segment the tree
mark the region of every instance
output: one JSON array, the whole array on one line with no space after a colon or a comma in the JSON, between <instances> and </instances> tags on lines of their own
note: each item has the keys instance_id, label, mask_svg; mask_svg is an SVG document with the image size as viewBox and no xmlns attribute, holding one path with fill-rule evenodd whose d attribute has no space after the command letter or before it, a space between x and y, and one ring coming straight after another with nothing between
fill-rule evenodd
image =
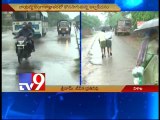
<instances>
[{"instance_id":1,"label":"tree","mask_svg":"<svg viewBox=\"0 0 160 120\"><path fill-rule=\"evenodd\" d=\"M93 27L99 27L101 24L101 22L97 16L86 14L88 13L82 13L82 29L90 28L91 29Z\"/></svg>"},{"instance_id":2,"label":"tree","mask_svg":"<svg viewBox=\"0 0 160 120\"><path fill-rule=\"evenodd\" d=\"M111 12L106 15L105 25L110 25L108 26L115 27L117 24L118 20L119 20L125 17L128 13L124 12Z\"/></svg>"},{"instance_id":3,"label":"tree","mask_svg":"<svg viewBox=\"0 0 160 120\"><path fill-rule=\"evenodd\" d=\"M156 18L158 18L158 12L131 12L132 17L132 21L133 27L135 30L137 27L137 21L146 21Z\"/></svg>"},{"instance_id":4,"label":"tree","mask_svg":"<svg viewBox=\"0 0 160 120\"><path fill-rule=\"evenodd\" d=\"M116 13L114 12L110 12L112 13L107 13L106 15L106 19L105 24L108 25L112 26L113 27L117 25L118 20L119 20L126 17L128 14L131 14L131 18L133 27L133 29L137 28L137 21L146 21L156 18L158 18L158 12L120 12Z\"/></svg>"},{"instance_id":5,"label":"tree","mask_svg":"<svg viewBox=\"0 0 160 120\"><path fill-rule=\"evenodd\" d=\"M80 15L78 15L72 20L76 21L80 21Z\"/></svg>"},{"instance_id":6,"label":"tree","mask_svg":"<svg viewBox=\"0 0 160 120\"><path fill-rule=\"evenodd\" d=\"M116 26L118 21L124 18L126 18L127 15L131 13L129 12L110 12L108 13L104 13L104 15L106 15L105 25L110 25L108 26L115 27Z\"/></svg>"},{"instance_id":7,"label":"tree","mask_svg":"<svg viewBox=\"0 0 160 120\"><path fill-rule=\"evenodd\" d=\"M58 24L56 23L60 20L70 20L69 16L66 14L64 14L60 12L48 12L48 21L50 26L54 26Z\"/></svg>"}]
</instances>

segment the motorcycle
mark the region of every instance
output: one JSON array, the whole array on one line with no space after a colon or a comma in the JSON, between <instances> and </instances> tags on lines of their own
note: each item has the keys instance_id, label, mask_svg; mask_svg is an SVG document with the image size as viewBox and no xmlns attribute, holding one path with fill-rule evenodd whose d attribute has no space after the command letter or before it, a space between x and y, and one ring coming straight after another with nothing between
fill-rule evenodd
<instances>
[{"instance_id":1,"label":"motorcycle","mask_svg":"<svg viewBox=\"0 0 160 120\"><path fill-rule=\"evenodd\" d=\"M16 47L16 51L18 59L19 64L21 64L24 57L26 60L31 56L31 54L30 56L31 52L30 49L31 51L30 47L31 41L30 39L29 41L27 37L19 37L18 39L17 37Z\"/></svg>"}]
</instances>

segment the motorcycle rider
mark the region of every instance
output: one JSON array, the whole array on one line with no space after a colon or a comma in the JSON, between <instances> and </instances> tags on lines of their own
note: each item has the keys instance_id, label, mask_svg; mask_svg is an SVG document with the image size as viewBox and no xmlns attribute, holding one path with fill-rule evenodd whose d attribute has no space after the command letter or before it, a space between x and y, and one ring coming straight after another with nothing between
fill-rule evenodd
<instances>
[{"instance_id":1,"label":"motorcycle rider","mask_svg":"<svg viewBox=\"0 0 160 120\"><path fill-rule=\"evenodd\" d=\"M28 39L26 40L31 40L32 36L33 38L33 33L28 27L27 23L25 21L23 24L23 28L18 32L17 36L14 37L14 39L19 38L21 36L25 37ZM29 55L30 57L30 53L32 52L32 47L31 46L33 45L29 44L28 45L29 50L28 48ZM17 43L16 41L15 45L17 46ZM17 47L16 48L16 54L18 50L17 51Z\"/></svg>"},{"instance_id":2,"label":"motorcycle rider","mask_svg":"<svg viewBox=\"0 0 160 120\"><path fill-rule=\"evenodd\" d=\"M28 24L28 27L32 32L34 36L35 31L34 30L32 27L32 23L30 21ZM32 51L35 52L34 42L32 38L31 40L32 44L32 49L33 47Z\"/></svg>"}]
</instances>

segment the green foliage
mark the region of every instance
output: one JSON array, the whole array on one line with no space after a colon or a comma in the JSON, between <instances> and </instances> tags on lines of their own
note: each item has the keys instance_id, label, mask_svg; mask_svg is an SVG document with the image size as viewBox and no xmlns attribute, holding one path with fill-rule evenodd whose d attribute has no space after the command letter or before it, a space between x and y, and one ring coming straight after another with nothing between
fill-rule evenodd
<instances>
[{"instance_id":1,"label":"green foliage","mask_svg":"<svg viewBox=\"0 0 160 120\"><path fill-rule=\"evenodd\" d=\"M48 12L48 18L49 26L56 26L58 21L61 20L70 20L69 16L66 14L64 14L60 12Z\"/></svg>"},{"instance_id":2,"label":"green foliage","mask_svg":"<svg viewBox=\"0 0 160 120\"><path fill-rule=\"evenodd\" d=\"M117 12L119 13L108 13L107 20L106 18L105 25L110 25L111 27L115 27L117 24L118 20L119 20L123 18L123 16L122 12Z\"/></svg>"},{"instance_id":3,"label":"green foliage","mask_svg":"<svg viewBox=\"0 0 160 120\"><path fill-rule=\"evenodd\" d=\"M137 29L137 21L146 21L156 18L158 18L158 12L131 12L132 18L132 22L134 30L136 27Z\"/></svg>"},{"instance_id":4,"label":"green foliage","mask_svg":"<svg viewBox=\"0 0 160 120\"><path fill-rule=\"evenodd\" d=\"M80 15L78 15L72 20L76 21L80 21Z\"/></svg>"},{"instance_id":5,"label":"green foliage","mask_svg":"<svg viewBox=\"0 0 160 120\"><path fill-rule=\"evenodd\" d=\"M93 27L99 27L101 24L101 22L97 16L90 15L86 13L82 13L82 29L86 29L87 28L91 29Z\"/></svg>"},{"instance_id":6,"label":"green foliage","mask_svg":"<svg viewBox=\"0 0 160 120\"><path fill-rule=\"evenodd\" d=\"M107 16L105 23L107 25L109 25L113 27L117 25L117 21L121 19L127 17L125 16L131 13L132 19L131 17L132 21L132 24L134 29L137 28L137 21L146 21L156 18L158 18L158 12L122 12L114 13L116 12L113 12L109 13L105 16Z\"/></svg>"},{"instance_id":7,"label":"green foliage","mask_svg":"<svg viewBox=\"0 0 160 120\"><path fill-rule=\"evenodd\" d=\"M12 20L11 16L6 16L8 15L2 12L2 26L12 26Z\"/></svg>"}]
</instances>

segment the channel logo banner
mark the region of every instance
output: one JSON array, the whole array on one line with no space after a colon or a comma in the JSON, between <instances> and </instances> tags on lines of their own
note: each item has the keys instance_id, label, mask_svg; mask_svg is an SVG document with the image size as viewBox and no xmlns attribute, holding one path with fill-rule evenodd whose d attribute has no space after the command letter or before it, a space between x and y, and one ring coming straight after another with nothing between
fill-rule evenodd
<instances>
[{"instance_id":1,"label":"channel logo banner","mask_svg":"<svg viewBox=\"0 0 160 120\"><path fill-rule=\"evenodd\" d=\"M6 10L10 8L8 7L12 8L8 5L15 4L51 4L49 5L54 4L115 4L121 8L121 11L158 11L159 9L158 2L160 1L156 0L2 0L2 8L3 8L2 10L6 9Z\"/></svg>"},{"instance_id":2,"label":"channel logo banner","mask_svg":"<svg viewBox=\"0 0 160 120\"><path fill-rule=\"evenodd\" d=\"M20 73L19 76L19 90L22 91L44 91L45 89L45 73Z\"/></svg>"},{"instance_id":3,"label":"channel logo banner","mask_svg":"<svg viewBox=\"0 0 160 120\"><path fill-rule=\"evenodd\" d=\"M19 11L46 11L46 12L53 11L57 12L61 11L74 12L80 12L78 11L87 12L91 11L93 12L102 11L100 12L104 11L103 12L107 11L114 12L119 12L121 9L115 4L8 4L10 5L6 5L1 9L8 11L6 10Z\"/></svg>"}]
</instances>

